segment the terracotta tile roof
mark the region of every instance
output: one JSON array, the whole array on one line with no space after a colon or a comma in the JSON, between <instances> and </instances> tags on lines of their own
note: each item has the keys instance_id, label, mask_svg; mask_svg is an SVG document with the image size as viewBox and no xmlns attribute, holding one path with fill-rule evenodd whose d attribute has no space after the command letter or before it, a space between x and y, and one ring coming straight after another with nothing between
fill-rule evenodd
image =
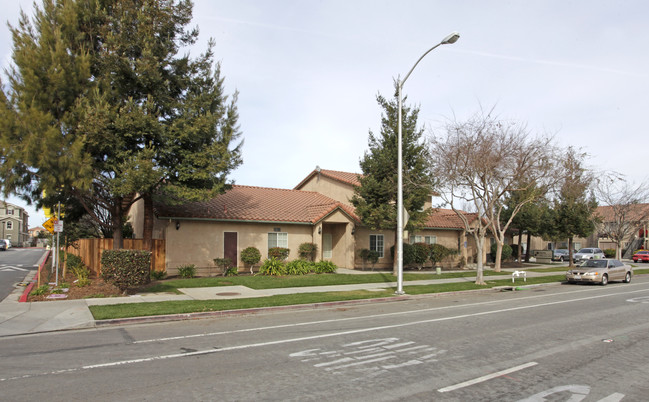
<instances>
[{"instance_id":1,"label":"terracotta tile roof","mask_svg":"<svg viewBox=\"0 0 649 402\"><path fill-rule=\"evenodd\" d=\"M460 230L464 229L464 224L460 217L452 210L448 209L438 209L430 215L424 227L432 229L436 228L447 229L456 229ZM471 222L477 218L477 213L467 213L463 212Z\"/></svg>"},{"instance_id":2,"label":"terracotta tile roof","mask_svg":"<svg viewBox=\"0 0 649 402\"><path fill-rule=\"evenodd\" d=\"M293 189L299 190L302 186L314 176L318 174L349 185L356 186L360 185L358 178L361 175L357 173L346 172L331 170L321 169L316 169L314 170Z\"/></svg>"},{"instance_id":3,"label":"terracotta tile roof","mask_svg":"<svg viewBox=\"0 0 649 402\"><path fill-rule=\"evenodd\" d=\"M316 192L236 185L232 189L208 201L202 202L196 202L173 206L158 204L154 207L156 215L160 218L175 218L217 220L280 222L289 222L314 224L336 210L341 209L354 220L358 221L352 208Z\"/></svg>"},{"instance_id":4,"label":"terracotta tile roof","mask_svg":"<svg viewBox=\"0 0 649 402\"><path fill-rule=\"evenodd\" d=\"M629 214L628 219L633 221L646 220L649 215L649 204L645 203L635 205L633 209L629 210ZM603 222L612 222L615 216L613 207L609 206L599 206L595 211L595 215L601 218Z\"/></svg>"}]
</instances>

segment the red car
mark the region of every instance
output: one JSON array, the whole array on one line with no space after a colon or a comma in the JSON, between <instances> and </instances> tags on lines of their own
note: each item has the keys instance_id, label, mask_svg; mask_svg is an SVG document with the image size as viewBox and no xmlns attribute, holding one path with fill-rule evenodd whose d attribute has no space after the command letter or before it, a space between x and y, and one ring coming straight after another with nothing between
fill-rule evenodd
<instances>
[{"instance_id":1,"label":"red car","mask_svg":"<svg viewBox=\"0 0 649 402\"><path fill-rule=\"evenodd\" d=\"M642 250L633 255L632 258L635 263L640 262L649 262L649 250Z\"/></svg>"}]
</instances>

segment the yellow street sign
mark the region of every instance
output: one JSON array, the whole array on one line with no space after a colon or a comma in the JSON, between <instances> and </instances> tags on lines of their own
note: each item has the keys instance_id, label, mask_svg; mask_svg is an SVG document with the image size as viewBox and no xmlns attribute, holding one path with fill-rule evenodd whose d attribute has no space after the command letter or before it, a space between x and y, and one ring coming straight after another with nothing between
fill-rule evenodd
<instances>
[{"instance_id":1,"label":"yellow street sign","mask_svg":"<svg viewBox=\"0 0 649 402\"><path fill-rule=\"evenodd\" d=\"M53 234L54 232L54 224L56 220L54 217L50 217L46 222L44 222L42 226L51 233Z\"/></svg>"}]
</instances>

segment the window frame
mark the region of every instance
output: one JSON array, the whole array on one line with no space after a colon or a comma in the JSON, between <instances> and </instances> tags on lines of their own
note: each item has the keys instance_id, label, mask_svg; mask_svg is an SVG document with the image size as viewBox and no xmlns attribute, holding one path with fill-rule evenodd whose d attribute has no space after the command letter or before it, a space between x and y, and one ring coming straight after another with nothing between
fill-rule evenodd
<instances>
[{"instance_id":1,"label":"window frame","mask_svg":"<svg viewBox=\"0 0 649 402\"><path fill-rule=\"evenodd\" d=\"M276 247L288 248L288 233L286 232L268 232L268 237L267 241L268 249L270 249ZM285 245L280 245L279 237L281 237L278 235L284 235ZM271 235L274 235L275 239L274 244L276 245L271 246Z\"/></svg>"},{"instance_id":2,"label":"window frame","mask_svg":"<svg viewBox=\"0 0 649 402\"><path fill-rule=\"evenodd\" d=\"M385 244L384 235L382 234L370 234L369 237L369 247L370 251L375 251L379 253L379 258L384 258L384 252ZM380 244L380 250L379 247L379 242ZM374 242L374 247L373 248L373 244ZM380 238L380 243L379 241ZM374 237L374 241L373 240Z\"/></svg>"}]
</instances>

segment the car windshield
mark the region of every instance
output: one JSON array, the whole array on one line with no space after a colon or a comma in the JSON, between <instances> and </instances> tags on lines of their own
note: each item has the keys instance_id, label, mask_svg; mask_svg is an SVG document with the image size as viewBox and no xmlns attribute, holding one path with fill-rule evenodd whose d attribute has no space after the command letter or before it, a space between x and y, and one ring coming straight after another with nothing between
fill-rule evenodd
<instances>
[{"instance_id":1,"label":"car windshield","mask_svg":"<svg viewBox=\"0 0 649 402\"><path fill-rule=\"evenodd\" d=\"M608 265L606 260L588 260L582 265L583 267L596 268L604 268Z\"/></svg>"},{"instance_id":2,"label":"car windshield","mask_svg":"<svg viewBox=\"0 0 649 402\"><path fill-rule=\"evenodd\" d=\"M588 254L593 253L592 249L584 248L585 249L581 249L577 252L579 253L581 253Z\"/></svg>"}]
</instances>

